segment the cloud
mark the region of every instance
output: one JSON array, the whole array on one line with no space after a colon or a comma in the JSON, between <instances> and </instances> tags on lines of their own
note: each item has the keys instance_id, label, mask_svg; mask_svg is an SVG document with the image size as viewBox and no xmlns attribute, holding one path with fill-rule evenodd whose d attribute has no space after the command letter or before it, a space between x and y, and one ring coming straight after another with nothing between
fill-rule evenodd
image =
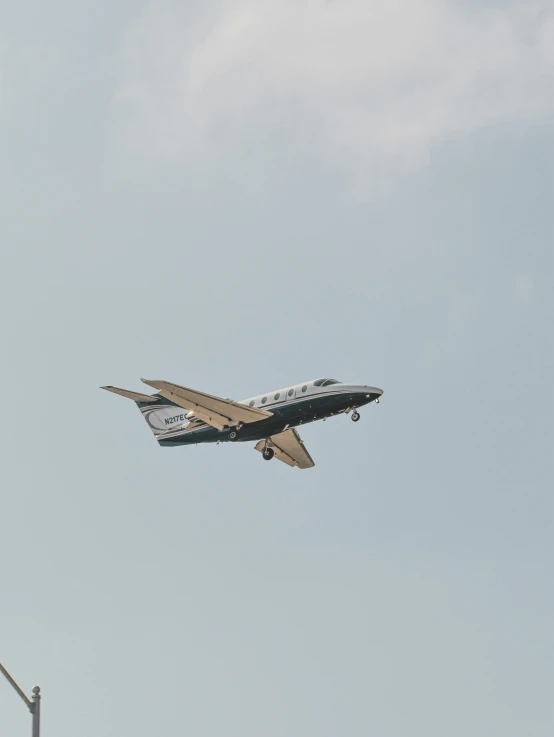
<instances>
[{"instance_id":1,"label":"cloud","mask_svg":"<svg viewBox=\"0 0 554 737\"><path fill-rule=\"evenodd\" d=\"M294 148L318 157L325 165L345 171L350 177L394 177L425 162L434 144L463 137L485 127L515 121L527 121L552 113L554 81L554 6L542 0L486 7L446 0L231 0L205 9L185 12L175 4L157 3L151 6L126 34L123 51L123 75L115 100L125 139L140 156L172 159L216 158L233 151L242 155Z\"/></svg>"}]
</instances>

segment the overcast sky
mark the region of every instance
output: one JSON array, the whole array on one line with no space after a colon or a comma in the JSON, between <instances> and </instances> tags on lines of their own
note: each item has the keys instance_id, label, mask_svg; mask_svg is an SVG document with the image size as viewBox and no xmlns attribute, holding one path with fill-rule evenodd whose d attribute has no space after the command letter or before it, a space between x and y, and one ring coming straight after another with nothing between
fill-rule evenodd
<instances>
[{"instance_id":1,"label":"overcast sky","mask_svg":"<svg viewBox=\"0 0 554 737\"><path fill-rule=\"evenodd\" d=\"M554 303L554 7L551 1L405 0L237 0L174 2L79 0L2 2L0 6L0 234L2 249L2 455L0 599L0 659L26 689L42 686L44 737L136 737L173 734L200 737L523 737L551 737L554 676L552 566ZM263 460L250 444L160 449L131 401L98 390L103 383L144 391L140 378L165 379L236 400L323 375L382 387L383 401L365 408L357 425L344 416L300 431L317 466L307 472ZM28 735L29 716L7 683L0 681L0 735Z\"/></svg>"}]
</instances>

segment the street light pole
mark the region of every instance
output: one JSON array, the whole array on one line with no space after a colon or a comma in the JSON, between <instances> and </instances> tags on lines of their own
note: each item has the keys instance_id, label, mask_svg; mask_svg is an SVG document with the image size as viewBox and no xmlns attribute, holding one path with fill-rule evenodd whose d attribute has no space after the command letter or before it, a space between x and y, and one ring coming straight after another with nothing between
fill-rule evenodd
<instances>
[{"instance_id":1,"label":"street light pole","mask_svg":"<svg viewBox=\"0 0 554 737\"><path fill-rule=\"evenodd\" d=\"M41 698L39 685L32 688L33 693L32 700L33 698L32 711L32 737L40 737L40 704Z\"/></svg>"},{"instance_id":2,"label":"street light pole","mask_svg":"<svg viewBox=\"0 0 554 737\"><path fill-rule=\"evenodd\" d=\"M32 737L40 737L40 687L36 686L33 689L32 702L26 695L2 664L0 662L0 670L12 686L28 707L32 715Z\"/></svg>"}]
</instances>

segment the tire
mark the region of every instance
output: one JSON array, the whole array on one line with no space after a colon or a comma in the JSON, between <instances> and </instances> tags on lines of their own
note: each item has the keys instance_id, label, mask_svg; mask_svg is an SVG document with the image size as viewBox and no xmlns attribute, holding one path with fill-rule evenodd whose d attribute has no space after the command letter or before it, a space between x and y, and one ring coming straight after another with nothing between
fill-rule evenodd
<instances>
[{"instance_id":1,"label":"tire","mask_svg":"<svg viewBox=\"0 0 554 737\"><path fill-rule=\"evenodd\" d=\"M237 430L235 429L231 429L229 433L229 439L231 442L235 442L238 438L239 434Z\"/></svg>"},{"instance_id":2,"label":"tire","mask_svg":"<svg viewBox=\"0 0 554 737\"><path fill-rule=\"evenodd\" d=\"M360 419L360 414L356 412L354 412L351 417L352 421L354 422L358 422Z\"/></svg>"},{"instance_id":3,"label":"tire","mask_svg":"<svg viewBox=\"0 0 554 737\"><path fill-rule=\"evenodd\" d=\"M263 458L267 461L271 460L274 456L274 451L272 448L268 447L262 452Z\"/></svg>"}]
</instances>

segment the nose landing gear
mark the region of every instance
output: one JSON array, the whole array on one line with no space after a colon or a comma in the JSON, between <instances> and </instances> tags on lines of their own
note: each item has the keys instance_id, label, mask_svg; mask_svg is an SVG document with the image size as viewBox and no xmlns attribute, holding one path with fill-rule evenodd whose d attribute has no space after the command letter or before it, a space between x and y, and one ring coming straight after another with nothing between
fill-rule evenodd
<instances>
[{"instance_id":1,"label":"nose landing gear","mask_svg":"<svg viewBox=\"0 0 554 737\"><path fill-rule=\"evenodd\" d=\"M354 422L358 422L360 419L360 415L356 410L351 416L351 420Z\"/></svg>"}]
</instances>

